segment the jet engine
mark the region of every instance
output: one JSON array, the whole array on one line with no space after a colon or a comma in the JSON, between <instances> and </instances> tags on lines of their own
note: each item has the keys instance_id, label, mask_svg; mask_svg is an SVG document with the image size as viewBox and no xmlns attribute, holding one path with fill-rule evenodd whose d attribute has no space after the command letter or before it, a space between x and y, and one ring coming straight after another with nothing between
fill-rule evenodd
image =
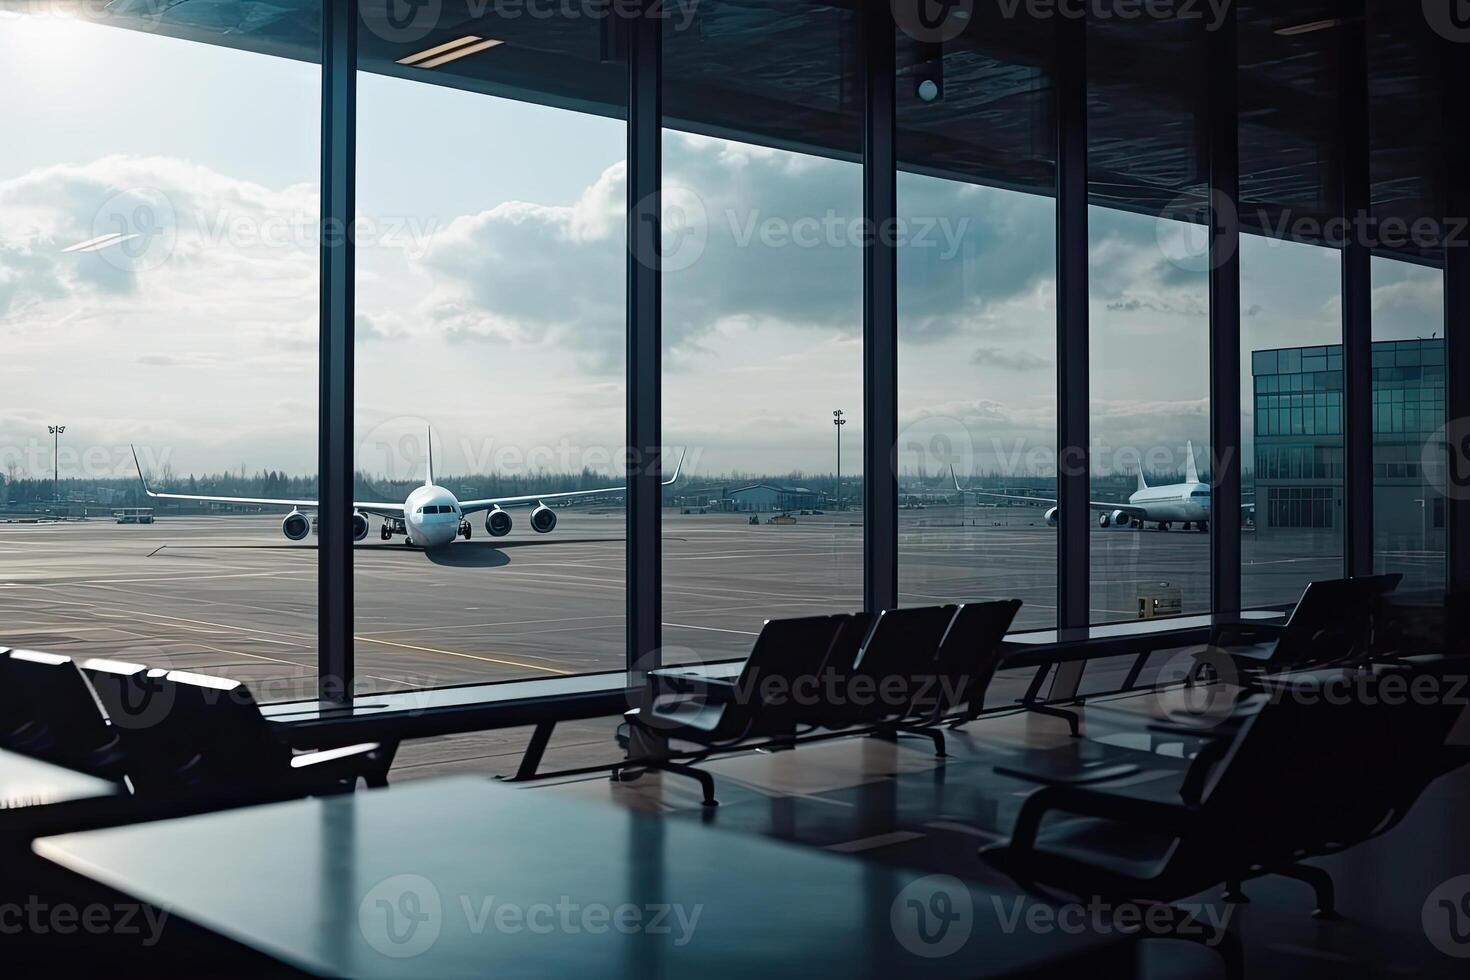
<instances>
[{"instance_id":1,"label":"jet engine","mask_svg":"<svg viewBox=\"0 0 1470 980\"><path fill-rule=\"evenodd\" d=\"M368 518L360 512L354 511L351 520L351 528L354 541L361 541L366 538L370 530Z\"/></svg>"},{"instance_id":2,"label":"jet engine","mask_svg":"<svg viewBox=\"0 0 1470 980\"><path fill-rule=\"evenodd\" d=\"M555 511L543 504L539 504L530 514L530 522L532 529L539 533L548 533L555 528L557 521Z\"/></svg>"},{"instance_id":3,"label":"jet engine","mask_svg":"<svg viewBox=\"0 0 1470 980\"><path fill-rule=\"evenodd\" d=\"M1044 519L1047 525L1051 527L1058 526L1058 507L1051 507L1045 512Z\"/></svg>"},{"instance_id":4,"label":"jet engine","mask_svg":"<svg viewBox=\"0 0 1470 980\"><path fill-rule=\"evenodd\" d=\"M1132 523L1132 518L1128 513L1118 510L1111 513L1111 523L1115 528L1126 529L1131 527Z\"/></svg>"},{"instance_id":5,"label":"jet engine","mask_svg":"<svg viewBox=\"0 0 1470 980\"><path fill-rule=\"evenodd\" d=\"M503 536L509 533L512 528L512 519L510 514L497 506L487 513L485 521L485 527L488 534L495 537Z\"/></svg>"},{"instance_id":6,"label":"jet engine","mask_svg":"<svg viewBox=\"0 0 1470 980\"><path fill-rule=\"evenodd\" d=\"M284 536L293 541L300 541L306 538L311 532L311 521L307 516L298 510L293 510L283 518L281 528Z\"/></svg>"}]
</instances>

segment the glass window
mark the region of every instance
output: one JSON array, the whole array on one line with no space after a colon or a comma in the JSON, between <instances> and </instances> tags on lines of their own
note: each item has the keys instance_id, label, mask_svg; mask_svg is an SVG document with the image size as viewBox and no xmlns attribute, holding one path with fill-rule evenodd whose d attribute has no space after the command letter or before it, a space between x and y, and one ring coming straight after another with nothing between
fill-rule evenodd
<instances>
[{"instance_id":1,"label":"glass window","mask_svg":"<svg viewBox=\"0 0 1470 980\"><path fill-rule=\"evenodd\" d=\"M1183 614L1210 609L1209 510L1186 497L1186 485L1210 479L1209 418L1208 238L1203 220L1209 193L1192 107L1204 104L1205 32L1166 19L1089 20L1089 177L1093 205L1089 210L1091 500L1100 504L1132 502L1146 511L1141 522L1101 507L1092 514L1090 578L1091 621L1106 622L1137 618L1148 595L1179 593ZM1166 65L1137 54L1167 44L1180 56ZM1164 87L1179 97L1165 105L1156 96Z\"/></svg>"},{"instance_id":2,"label":"glass window","mask_svg":"<svg viewBox=\"0 0 1470 980\"><path fill-rule=\"evenodd\" d=\"M358 83L356 365L355 427L359 499L399 504L428 478L461 501L569 490L611 490L541 514L533 525L530 506L508 506L509 527L490 521L484 505L466 515L468 534L443 516L453 505L428 505L424 540L388 516L370 515L370 532L354 551L358 691L385 691L621 668L626 663L624 621L624 370L626 70L622 59L601 57L605 19L483 15L478 22L402 27L390 6L364 3Z\"/></svg>"},{"instance_id":3,"label":"glass window","mask_svg":"<svg viewBox=\"0 0 1470 980\"><path fill-rule=\"evenodd\" d=\"M939 48L898 32L898 214L914 234L899 247L899 600L906 606L1020 597L1017 628L1045 628L1056 622L1056 533L1046 519L1056 495L1055 206L1050 81L1044 66L1002 61L991 47L968 34ZM925 82L941 86L946 79L964 80L963 99L926 101L920 94ZM1004 116L973 112L975 100L1004 99ZM1020 117L1034 123L1018 129L1011 123Z\"/></svg>"},{"instance_id":4,"label":"glass window","mask_svg":"<svg viewBox=\"0 0 1470 980\"><path fill-rule=\"evenodd\" d=\"M0 416L0 514L5 519L88 519L66 529L8 538L0 554L0 612L9 645L199 671L248 681L261 701L313 696L317 663L316 565L309 517L317 498L318 152L320 74L312 31L278 24L270 58L247 26L273 6L243 0L186 29L201 41L172 37L188 14L155 5L136 18L98 5L91 19L70 19L48 8L0 16L0 132L7 134L0 158L0 323L7 339L0 375L8 410ZM266 497L300 501L306 512L283 526L292 507L152 500L143 494L130 443L153 489L185 494ZM55 562L62 539L85 558L85 573L65 575ZM99 601L126 613L116 619L97 617ZM303 3L299 24L316 23L315 5ZM233 48L207 41L233 33Z\"/></svg>"},{"instance_id":5,"label":"glass window","mask_svg":"<svg viewBox=\"0 0 1470 980\"><path fill-rule=\"evenodd\" d=\"M666 445L691 447L680 486L669 491L663 522L663 658L665 662L742 657L767 617L853 611L862 608L863 413L861 111L857 12L830 6L797 18L762 0L693 5L686 28L664 30L663 431ZM763 62L760 52L786 45L803 49L809 84L789 85L789 62Z\"/></svg>"},{"instance_id":6,"label":"glass window","mask_svg":"<svg viewBox=\"0 0 1470 980\"><path fill-rule=\"evenodd\" d=\"M1244 459L1255 459L1260 450L1288 452L1291 464L1286 473L1243 471L1242 596L1246 608L1294 602L1309 581L1342 575L1341 474L1314 464L1326 452L1341 453L1340 390L1294 397L1283 424L1256 430L1243 423ZM1251 312L1242 318L1242 367L1255 367L1257 347L1295 341L1303 347L1318 347L1341 336L1339 307L1340 253L1321 247L1246 235L1242 236L1242 309ZM1340 372L1324 371L1315 376L1313 388L1341 387ZM1284 349L1279 354L1286 363L1302 363L1302 349ZM1242 377L1242 390L1249 391L1250 379Z\"/></svg>"},{"instance_id":7,"label":"glass window","mask_svg":"<svg viewBox=\"0 0 1470 980\"><path fill-rule=\"evenodd\" d=\"M1442 589L1446 578L1445 531L1435 517L1442 506L1446 458L1444 452L1444 390L1430 382L1429 368L1416 366L1443 364L1443 272L1438 268L1377 256L1372 261L1374 358L1393 356L1400 379L1375 382L1375 397L1391 398L1386 426L1374 426L1374 552L1376 572L1404 574L1403 590Z\"/></svg>"}]
</instances>

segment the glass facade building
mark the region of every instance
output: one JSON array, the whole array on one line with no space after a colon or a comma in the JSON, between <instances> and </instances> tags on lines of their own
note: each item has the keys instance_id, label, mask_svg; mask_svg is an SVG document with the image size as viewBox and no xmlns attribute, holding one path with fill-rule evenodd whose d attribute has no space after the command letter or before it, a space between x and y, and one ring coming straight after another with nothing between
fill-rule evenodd
<instances>
[{"instance_id":1,"label":"glass facade building","mask_svg":"<svg viewBox=\"0 0 1470 980\"><path fill-rule=\"evenodd\" d=\"M1258 540L1338 534L1344 523L1344 377L1341 345L1253 351L1252 358L1254 469L1245 482L1254 488L1254 529ZM1440 438L1445 426L1445 342L1438 338L1375 342L1372 346L1372 447L1375 538L1381 558L1442 556L1445 548L1446 502L1434 485Z\"/></svg>"}]
</instances>

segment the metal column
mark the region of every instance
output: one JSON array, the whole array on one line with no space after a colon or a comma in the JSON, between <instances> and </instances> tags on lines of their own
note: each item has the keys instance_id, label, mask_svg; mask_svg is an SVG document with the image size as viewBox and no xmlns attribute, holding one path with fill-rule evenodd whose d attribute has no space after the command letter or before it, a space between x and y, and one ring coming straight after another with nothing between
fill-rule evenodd
<instances>
[{"instance_id":1,"label":"metal column","mask_svg":"<svg viewBox=\"0 0 1470 980\"><path fill-rule=\"evenodd\" d=\"M1347 223L1342 252L1342 283L1344 394L1344 526L1345 574L1368 575L1373 573L1372 345L1371 249L1358 228L1371 212L1368 123L1367 34L1362 0L1347 0L1340 29L1338 139L1341 162L1342 216Z\"/></svg>"},{"instance_id":2,"label":"metal column","mask_svg":"<svg viewBox=\"0 0 1470 980\"><path fill-rule=\"evenodd\" d=\"M896 215L895 91L895 27L887 3L871 3L864 22L864 214L871 236L864 249L864 413L863 474L864 496L864 606L870 613L898 606L898 486L895 453L897 441L897 256L891 232Z\"/></svg>"},{"instance_id":3,"label":"metal column","mask_svg":"<svg viewBox=\"0 0 1470 980\"><path fill-rule=\"evenodd\" d=\"M1238 89L1238 42L1236 9L1232 4L1223 22L1208 34L1210 229L1210 346L1211 466L1211 611L1218 613L1237 612L1241 607L1241 445L1240 268Z\"/></svg>"},{"instance_id":4,"label":"metal column","mask_svg":"<svg viewBox=\"0 0 1470 980\"><path fill-rule=\"evenodd\" d=\"M356 78L358 12L355 0L322 0L321 139L321 214L319 344L318 689L322 701L337 703L350 702L354 679L352 534L351 529L354 463L352 415L354 400L354 247L350 233L355 215Z\"/></svg>"},{"instance_id":5,"label":"metal column","mask_svg":"<svg viewBox=\"0 0 1470 980\"><path fill-rule=\"evenodd\" d=\"M626 540L626 651L629 670L647 670L659 667L661 636L661 217L661 18L654 10L654 0L643 0L639 15L626 21L627 38L628 96L627 155L628 179L626 297L626 429L630 450L627 455Z\"/></svg>"}]
</instances>

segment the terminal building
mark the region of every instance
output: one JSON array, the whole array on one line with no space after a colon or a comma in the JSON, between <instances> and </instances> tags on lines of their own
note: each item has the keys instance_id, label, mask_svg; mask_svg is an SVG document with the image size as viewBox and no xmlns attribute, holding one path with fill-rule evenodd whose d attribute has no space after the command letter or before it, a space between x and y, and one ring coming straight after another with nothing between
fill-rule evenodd
<instances>
[{"instance_id":1,"label":"terminal building","mask_svg":"<svg viewBox=\"0 0 1470 980\"><path fill-rule=\"evenodd\" d=\"M1213 980L1465 980L1470 959L1470 435L1470 25L1457 0L0 0L0 465L11 507L0 511L0 963L5 977L530 978L537 980ZM95 512L64 489L99 487Z\"/></svg>"},{"instance_id":2,"label":"terminal building","mask_svg":"<svg viewBox=\"0 0 1470 980\"><path fill-rule=\"evenodd\" d=\"M1341 345L1255 351L1252 355L1255 513L1256 534L1267 535L1284 529L1341 530L1344 520L1343 358ZM1372 347L1374 537L1416 547L1419 551L1442 551L1445 540L1445 502L1425 471L1424 457L1436 449L1430 443L1445 424L1445 345L1442 339L1376 342Z\"/></svg>"}]
</instances>

